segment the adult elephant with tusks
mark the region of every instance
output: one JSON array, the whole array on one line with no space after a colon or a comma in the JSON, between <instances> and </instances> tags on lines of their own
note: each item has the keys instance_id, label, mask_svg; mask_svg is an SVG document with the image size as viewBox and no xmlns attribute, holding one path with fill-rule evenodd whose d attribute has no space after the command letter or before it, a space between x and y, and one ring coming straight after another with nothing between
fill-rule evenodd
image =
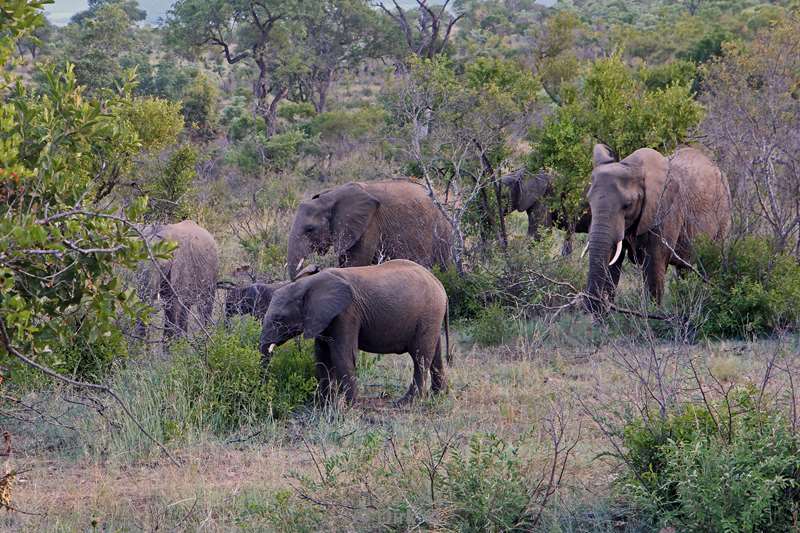
<instances>
[{"instance_id":1,"label":"adult elephant with tusks","mask_svg":"<svg viewBox=\"0 0 800 533\"><path fill-rule=\"evenodd\" d=\"M349 403L357 400L357 387L355 379L356 356L359 349L374 353L410 353L414 365L413 381L399 404L410 402L424 392L428 371L431 376L431 391L444 392L447 388L440 338L443 321L445 326L446 354L449 362L449 336L447 314L447 296L441 284L432 273L421 266L408 260L392 260L379 265L345 268L331 268L288 284L275 292L262 324L260 350L267 365L275 347L302 333L305 338L314 338L317 375L322 396L327 397L332 379L340 385Z\"/></svg>"},{"instance_id":2,"label":"adult elephant with tusks","mask_svg":"<svg viewBox=\"0 0 800 533\"><path fill-rule=\"evenodd\" d=\"M446 267L450 260L452 229L446 218L434 203L423 186L406 179L395 179L373 182L357 183L353 182L323 191L302 202L297 210L289 236L287 257L289 276L293 281L310 253L324 254L333 246L340 267L371 265L386 259L408 259L428 268L438 265Z\"/></svg>"},{"instance_id":3,"label":"adult elephant with tusks","mask_svg":"<svg viewBox=\"0 0 800 533\"><path fill-rule=\"evenodd\" d=\"M702 235L715 241L724 239L730 227L731 205L727 181L717 166L701 152L692 148L681 148L668 158L653 149L642 148L619 162L608 146L599 144L594 147L592 181L588 195L592 216L589 240L584 253L589 252L589 267L586 306L595 315L605 312L606 301L613 301L625 253L643 267L646 284L653 299L660 304L663 293L666 269L671 264L680 269L690 268L693 255L693 241Z\"/></svg>"}]
</instances>

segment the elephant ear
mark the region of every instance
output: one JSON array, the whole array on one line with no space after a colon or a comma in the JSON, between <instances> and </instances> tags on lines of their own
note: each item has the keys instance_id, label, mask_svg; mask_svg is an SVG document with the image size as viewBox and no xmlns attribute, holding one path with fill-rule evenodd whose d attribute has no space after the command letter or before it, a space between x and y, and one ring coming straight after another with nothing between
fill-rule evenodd
<instances>
[{"instance_id":1,"label":"elephant ear","mask_svg":"<svg viewBox=\"0 0 800 533\"><path fill-rule=\"evenodd\" d=\"M610 147L604 144L595 144L593 151L593 168L603 165L616 162L618 159Z\"/></svg>"},{"instance_id":2,"label":"elephant ear","mask_svg":"<svg viewBox=\"0 0 800 533\"><path fill-rule=\"evenodd\" d=\"M636 232L637 236L642 235L661 225L664 218L668 214L679 191L679 184L677 180L670 178L668 160L655 150L649 149L640 149L623 161L637 170L643 185L644 193L643 205Z\"/></svg>"},{"instance_id":3,"label":"elephant ear","mask_svg":"<svg viewBox=\"0 0 800 533\"><path fill-rule=\"evenodd\" d=\"M334 245L338 253L345 252L354 246L367 229L380 203L377 199L366 191L360 184L350 183L343 186L336 193L331 222L333 235L335 240Z\"/></svg>"},{"instance_id":4,"label":"elephant ear","mask_svg":"<svg viewBox=\"0 0 800 533\"><path fill-rule=\"evenodd\" d=\"M303 302L303 329L304 337L308 339L317 337L329 326L331 322L353 302L353 295L351 285L341 278L330 273L323 272L308 279L308 283Z\"/></svg>"}]
</instances>

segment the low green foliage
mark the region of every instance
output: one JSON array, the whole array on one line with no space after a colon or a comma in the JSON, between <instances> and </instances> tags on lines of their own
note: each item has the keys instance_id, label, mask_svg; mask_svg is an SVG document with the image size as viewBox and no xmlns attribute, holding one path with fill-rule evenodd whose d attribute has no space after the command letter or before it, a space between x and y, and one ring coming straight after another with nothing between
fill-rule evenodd
<instances>
[{"instance_id":1,"label":"low green foliage","mask_svg":"<svg viewBox=\"0 0 800 533\"><path fill-rule=\"evenodd\" d=\"M697 247L698 267L707 279L706 283L693 274L684 279L673 279L671 286L671 299L676 306L682 300L692 300L692 293L699 293L704 312L699 328L703 334L713 337L741 337L746 338L767 335L777 330L796 327L800 321L800 265L792 255L776 251L767 239L751 236L737 241L724 248L707 241L700 242Z\"/></svg>"},{"instance_id":2,"label":"low green foliage","mask_svg":"<svg viewBox=\"0 0 800 533\"><path fill-rule=\"evenodd\" d=\"M679 531L698 532L759 531L784 531L789 529L800 506L800 494L797 483L800 478L800 445L790 422L781 415L768 412L758 400L760 394L753 388L739 388L729 393L725 399L713 405L691 405L661 418L632 421L624 430L625 460L629 473L621 482L623 490L658 527L676 527Z\"/></svg>"},{"instance_id":3,"label":"low green foliage","mask_svg":"<svg viewBox=\"0 0 800 533\"><path fill-rule=\"evenodd\" d=\"M181 422L223 433L266 419L283 417L308 402L316 389L313 358L309 341L298 346L290 342L275 352L265 373L261 363L262 357L258 349L260 324L251 316L237 318L228 329L216 329L203 347L197 351L186 340L173 348L175 363L172 371L174 381L191 403L189 419Z\"/></svg>"},{"instance_id":4,"label":"low green foliage","mask_svg":"<svg viewBox=\"0 0 800 533\"><path fill-rule=\"evenodd\" d=\"M493 435L472 435L467 453L455 450L445 464L446 476L443 483L442 491L452 514L448 518L448 525L455 530L464 532L503 531L524 530L528 522L528 509L530 502L529 490L526 482L528 477L523 461L516 448Z\"/></svg>"},{"instance_id":5,"label":"low green foliage","mask_svg":"<svg viewBox=\"0 0 800 533\"><path fill-rule=\"evenodd\" d=\"M516 333L516 322L503 307L496 303L482 309L474 320L470 321L467 329L473 341L482 346L495 346L510 341Z\"/></svg>"}]
</instances>

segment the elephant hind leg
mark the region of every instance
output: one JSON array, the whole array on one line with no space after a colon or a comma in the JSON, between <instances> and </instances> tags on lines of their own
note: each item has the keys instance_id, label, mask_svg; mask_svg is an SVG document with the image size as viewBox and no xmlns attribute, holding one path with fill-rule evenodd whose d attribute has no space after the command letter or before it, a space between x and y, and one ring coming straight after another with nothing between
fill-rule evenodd
<instances>
[{"instance_id":1,"label":"elephant hind leg","mask_svg":"<svg viewBox=\"0 0 800 533\"><path fill-rule=\"evenodd\" d=\"M424 393L425 389L425 385L428 366L425 365L425 355L423 351L419 349L413 349L409 351L412 358L414 368L413 373L413 378L408 390L404 396L395 403L399 406L405 405L411 403L420 395Z\"/></svg>"},{"instance_id":2,"label":"elephant hind leg","mask_svg":"<svg viewBox=\"0 0 800 533\"><path fill-rule=\"evenodd\" d=\"M431 390L435 393L446 393L448 389L448 386L445 374L441 346L441 338L437 343L432 363L430 368L431 378Z\"/></svg>"}]
</instances>

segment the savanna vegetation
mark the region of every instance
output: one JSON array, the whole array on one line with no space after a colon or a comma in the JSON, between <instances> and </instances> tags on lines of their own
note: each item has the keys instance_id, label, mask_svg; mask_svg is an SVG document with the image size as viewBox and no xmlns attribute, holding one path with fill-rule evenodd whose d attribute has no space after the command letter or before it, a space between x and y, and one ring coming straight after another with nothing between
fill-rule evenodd
<instances>
[{"instance_id":1,"label":"savanna vegetation","mask_svg":"<svg viewBox=\"0 0 800 533\"><path fill-rule=\"evenodd\" d=\"M176 0L161 24L151 26L136 0L92 0L63 27L53 26L42 13L47 0L4 0L0 7L0 427L0 529L12 531L499 531L756 532L797 530L800 510L800 390L800 4L791 0L580 1L488 0ZM356 371L362 399L318 396L313 341L298 338L279 347L266 365L259 348L260 316L225 316L225 298L232 285L287 280L287 239L300 201L337 184L407 177L424 186L453 229L452 265L433 269L449 296L451 352L448 393L395 407L412 374L409 357L359 353ZM594 316L585 310L588 263L578 253L588 238L574 231L585 214L597 142L621 159L646 146L667 155L684 145L707 153L728 178L731 228L723 240L696 239L690 268L669 272L661 304L649 298L642 267L626 261L615 299ZM164 345L164 298L142 299L136 272L175 256L175 243L147 240L147 227L190 219L207 229L219 243L220 285L210 323L190 312L189 333ZM544 203L557 221L529 237L525 213L511 212L503 177L515 172L552 177ZM330 252L312 258L321 267L337 264Z\"/></svg>"}]
</instances>

